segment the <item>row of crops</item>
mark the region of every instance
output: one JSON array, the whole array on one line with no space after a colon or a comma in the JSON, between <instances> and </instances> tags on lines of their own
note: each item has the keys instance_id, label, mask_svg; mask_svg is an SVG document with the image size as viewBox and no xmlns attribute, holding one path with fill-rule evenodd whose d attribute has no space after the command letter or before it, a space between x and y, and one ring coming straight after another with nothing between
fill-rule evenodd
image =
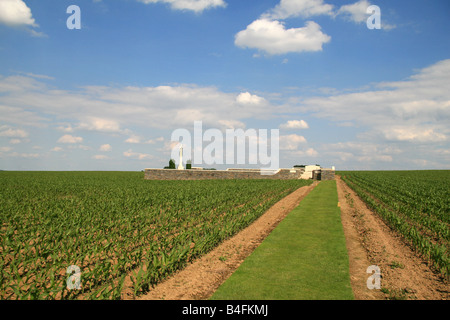
<instances>
[{"instance_id":1,"label":"row of crops","mask_svg":"<svg viewBox=\"0 0 450 320\"><path fill-rule=\"evenodd\" d=\"M435 171L343 171L339 173L344 181L349 185L368 206L380 215L389 226L396 230L424 257L435 266L441 274L449 276L450 268L450 171L438 170Z\"/></svg>"},{"instance_id":2,"label":"row of crops","mask_svg":"<svg viewBox=\"0 0 450 320\"><path fill-rule=\"evenodd\" d=\"M133 172L0 172L0 299L120 299L126 280L131 282L131 288L137 296L196 258L208 252L224 240L250 224L278 200L300 187L311 183L303 180L220 180L198 181L149 181L143 179L143 173Z\"/></svg>"}]
</instances>

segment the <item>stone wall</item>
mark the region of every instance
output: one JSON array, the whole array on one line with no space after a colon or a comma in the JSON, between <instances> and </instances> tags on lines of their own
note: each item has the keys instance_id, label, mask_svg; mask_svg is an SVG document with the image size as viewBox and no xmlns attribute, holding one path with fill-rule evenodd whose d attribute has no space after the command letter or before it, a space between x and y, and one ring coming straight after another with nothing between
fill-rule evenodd
<instances>
[{"instance_id":1,"label":"stone wall","mask_svg":"<svg viewBox=\"0 0 450 320\"><path fill-rule=\"evenodd\" d=\"M252 170L242 169L216 170L187 170L165 169L145 169L145 173L144 178L150 180L201 180L218 179L216 180L225 179L280 179L284 180L293 179L299 179L304 170L302 169L278 169L275 174L262 174L261 170L257 169L250 169Z\"/></svg>"},{"instance_id":2,"label":"stone wall","mask_svg":"<svg viewBox=\"0 0 450 320\"><path fill-rule=\"evenodd\" d=\"M329 169L325 169L321 168L323 169L313 171L313 179L316 180L334 180L335 178L335 170Z\"/></svg>"},{"instance_id":3,"label":"stone wall","mask_svg":"<svg viewBox=\"0 0 450 320\"><path fill-rule=\"evenodd\" d=\"M334 180L335 178L335 170L329 169L321 169L321 179L319 180Z\"/></svg>"}]
</instances>

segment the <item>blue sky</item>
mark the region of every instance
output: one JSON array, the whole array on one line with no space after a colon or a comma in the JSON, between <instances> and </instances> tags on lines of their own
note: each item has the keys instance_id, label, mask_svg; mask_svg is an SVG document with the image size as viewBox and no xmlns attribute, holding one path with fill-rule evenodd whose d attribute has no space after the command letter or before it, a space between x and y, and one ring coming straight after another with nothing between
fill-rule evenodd
<instances>
[{"instance_id":1,"label":"blue sky","mask_svg":"<svg viewBox=\"0 0 450 320\"><path fill-rule=\"evenodd\" d=\"M0 0L0 169L13 170L139 170L167 165L174 144L170 135L178 128L193 129L194 121L203 121L203 128L232 129L280 129L280 167L289 167L296 164L318 164L344 169L450 169L450 34L450 4L447 0L418 1L245 0L98 0L64 1ZM381 29L368 29L366 10L372 4L381 9ZM81 29L68 29L66 23L71 14L65 11L71 4L80 7ZM207 167L223 168L228 166L202 164Z\"/></svg>"}]
</instances>

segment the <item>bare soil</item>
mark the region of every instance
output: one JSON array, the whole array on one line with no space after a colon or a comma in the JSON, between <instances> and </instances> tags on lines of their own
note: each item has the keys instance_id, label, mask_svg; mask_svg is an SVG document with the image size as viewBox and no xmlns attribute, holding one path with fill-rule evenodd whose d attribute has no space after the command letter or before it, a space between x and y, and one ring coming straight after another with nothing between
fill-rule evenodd
<instances>
[{"instance_id":1,"label":"bare soil","mask_svg":"<svg viewBox=\"0 0 450 320\"><path fill-rule=\"evenodd\" d=\"M450 289L448 281L433 270L427 262L423 259L394 231L388 227L376 213L372 212L358 196L337 175L336 180L342 221L346 238L350 267L351 282L354 293L355 299L362 300L385 299L432 300L448 300ZM380 267L381 277L381 289L367 289L367 280L373 273L366 273L367 268L372 265Z\"/></svg>"},{"instance_id":2,"label":"bare soil","mask_svg":"<svg viewBox=\"0 0 450 320\"><path fill-rule=\"evenodd\" d=\"M231 238L225 241L217 247L204 256L196 260L185 268L159 284L146 294L138 297L134 297L129 293L123 298L127 299L148 300L197 300L208 299L215 291L239 266L270 233L300 202L319 182L314 182L312 185L299 188L275 204L252 224Z\"/></svg>"}]
</instances>

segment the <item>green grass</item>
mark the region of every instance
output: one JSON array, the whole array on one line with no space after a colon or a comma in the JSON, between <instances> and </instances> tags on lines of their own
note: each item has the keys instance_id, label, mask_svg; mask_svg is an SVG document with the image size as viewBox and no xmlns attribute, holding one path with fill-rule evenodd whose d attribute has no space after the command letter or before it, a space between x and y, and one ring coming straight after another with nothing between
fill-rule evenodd
<instances>
[{"instance_id":1,"label":"green grass","mask_svg":"<svg viewBox=\"0 0 450 320\"><path fill-rule=\"evenodd\" d=\"M334 299L341 300L354 299L350 283L348 257L339 208L335 181L323 181L283 220L263 242L241 265L232 275L215 293L211 299L216 300L226 300L230 299L239 300L329 300Z\"/></svg>"}]
</instances>

